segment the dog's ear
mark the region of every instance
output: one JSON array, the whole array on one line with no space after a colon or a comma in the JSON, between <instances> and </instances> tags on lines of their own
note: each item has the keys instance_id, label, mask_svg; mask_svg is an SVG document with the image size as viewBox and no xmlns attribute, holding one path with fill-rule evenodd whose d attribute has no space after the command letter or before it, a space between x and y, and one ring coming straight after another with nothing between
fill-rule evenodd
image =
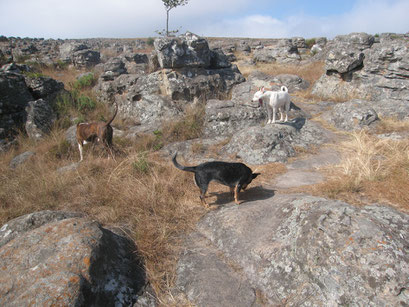
<instances>
[{"instance_id":1,"label":"dog's ear","mask_svg":"<svg viewBox=\"0 0 409 307\"><path fill-rule=\"evenodd\" d=\"M261 174L259 173L252 173L252 179L254 179L259 175Z\"/></svg>"}]
</instances>

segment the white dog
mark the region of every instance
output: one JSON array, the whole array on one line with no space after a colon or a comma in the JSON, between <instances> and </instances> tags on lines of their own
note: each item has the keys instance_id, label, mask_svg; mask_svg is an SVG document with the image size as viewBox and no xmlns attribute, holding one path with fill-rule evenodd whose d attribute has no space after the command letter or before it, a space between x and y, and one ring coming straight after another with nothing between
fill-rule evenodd
<instances>
[{"instance_id":1,"label":"white dog","mask_svg":"<svg viewBox=\"0 0 409 307\"><path fill-rule=\"evenodd\" d=\"M282 86L280 91L266 91L263 87L258 90L254 95L252 102L259 102L260 108L263 104L265 102L267 109L268 116L268 120L267 124L275 123L276 113L279 109L281 116L280 121L283 121L283 110L285 113L285 118L284 122L288 122L288 113L290 109L290 103L291 105L290 96L287 87ZM273 114L272 119L271 118L271 113Z\"/></svg>"}]
</instances>

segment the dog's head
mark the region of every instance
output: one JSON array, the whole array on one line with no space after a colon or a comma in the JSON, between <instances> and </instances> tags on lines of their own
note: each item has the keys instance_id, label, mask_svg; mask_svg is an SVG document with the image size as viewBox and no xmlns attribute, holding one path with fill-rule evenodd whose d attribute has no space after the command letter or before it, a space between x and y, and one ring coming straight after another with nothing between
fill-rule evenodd
<instances>
[{"instance_id":1,"label":"dog's head","mask_svg":"<svg viewBox=\"0 0 409 307\"><path fill-rule=\"evenodd\" d=\"M252 173L248 180L248 182L246 182L246 183L242 185L242 190L245 190L247 187L252 181L254 179L259 175L261 174L259 173Z\"/></svg>"},{"instance_id":2,"label":"dog's head","mask_svg":"<svg viewBox=\"0 0 409 307\"><path fill-rule=\"evenodd\" d=\"M265 92L265 91L264 87L261 87L254 95L252 101L252 102L256 102L258 101L259 103L260 108L263 104L263 101L262 96Z\"/></svg>"}]
</instances>

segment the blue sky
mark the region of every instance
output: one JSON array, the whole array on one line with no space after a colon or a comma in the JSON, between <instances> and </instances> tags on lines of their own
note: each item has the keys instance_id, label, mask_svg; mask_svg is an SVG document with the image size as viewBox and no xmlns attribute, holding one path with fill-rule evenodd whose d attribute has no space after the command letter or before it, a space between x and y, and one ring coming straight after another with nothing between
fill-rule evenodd
<instances>
[{"instance_id":1,"label":"blue sky","mask_svg":"<svg viewBox=\"0 0 409 307\"><path fill-rule=\"evenodd\" d=\"M188 31L204 36L233 37L274 38L299 36L307 38L324 36L330 38L340 34L347 34L353 32L366 32L372 34L388 32L405 33L409 32L409 0L353 0L331 1L312 0L308 1L292 0L190 0L186 6L178 7L170 11L170 29L179 29L181 33ZM72 0L68 1L54 0L0 0L0 35L27 37L60 38L79 38L102 37L125 38L148 37L156 36L155 30L162 30L165 26L165 9L161 0Z\"/></svg>"}]
</instances>

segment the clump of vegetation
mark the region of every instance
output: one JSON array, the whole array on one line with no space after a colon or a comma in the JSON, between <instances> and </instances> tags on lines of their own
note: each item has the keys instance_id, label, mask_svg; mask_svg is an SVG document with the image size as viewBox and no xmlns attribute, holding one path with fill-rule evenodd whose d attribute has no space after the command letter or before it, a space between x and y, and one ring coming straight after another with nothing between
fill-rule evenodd
<instances>
[{"instance_id":1,"label":"clump of vegetation","mask_svg":"<svg viewBox=\"0 0 409 307\"><path fill-rule=\"evenodd\" d=\"M343 157L341 162L336 168L332 169L329 175L330 179L325 183L317 185L313 190L319 194L323 194L328 197L342 199L355 202L360 203L362 195L374 202L384 201L400 205L401 209L405 210L409 210L409 173L409 140L396 140L380 139L364 131L352 133L349 141L344 142L339 146L343 152Z\"/></svg>"},{"instance_id":2,"label":"clump of vegetation","mask_svg":"<svg viewBox=\"0 0 409 307\"><path fill-rule=\"evenodd\" d=\"M314 38L309 38L311 39L306 39L305 42L309 50L310 49L311 49L312 46L316 44L316 39Z\"/></svg>"},{"instance_id":3,"label":"clump of vegetation","mask_svg":"<svg viewBox=\"0 0 409 307\"><path fill-rule=\"evenodd\" d=\"M147 45L152 47L154 44L154 39L151 37L149 37L146 42L147 44Z\"/></svg>"},{"instance_id":4,"label":"clump of vegetation","mask_svg":"<svg viewBox=\"0 0 409 307\"><path fill-rule=\"evenodd\" d=\"M204 104L197 104L196 106L187 108L184 116L181 120L177 121L172 121L164 123L163 128L162 126L164 137L168 142L173 142L192 139L200 137L202 133L204 121L204 113L205 111Z\"/></svg>"},{"instance_id":5,"label":"clump of vegetation","mask_svg":"<svg viewBox=\"0 0 409 307\"><path fill-rule=\"evenodd\" d=\"M96 84L97 80L96 76L92 73L88 73L83 75L82 76L72 83L71 87L75 90L79 91L80 90L92 88Z\"/></svg>"}]
</instances>

